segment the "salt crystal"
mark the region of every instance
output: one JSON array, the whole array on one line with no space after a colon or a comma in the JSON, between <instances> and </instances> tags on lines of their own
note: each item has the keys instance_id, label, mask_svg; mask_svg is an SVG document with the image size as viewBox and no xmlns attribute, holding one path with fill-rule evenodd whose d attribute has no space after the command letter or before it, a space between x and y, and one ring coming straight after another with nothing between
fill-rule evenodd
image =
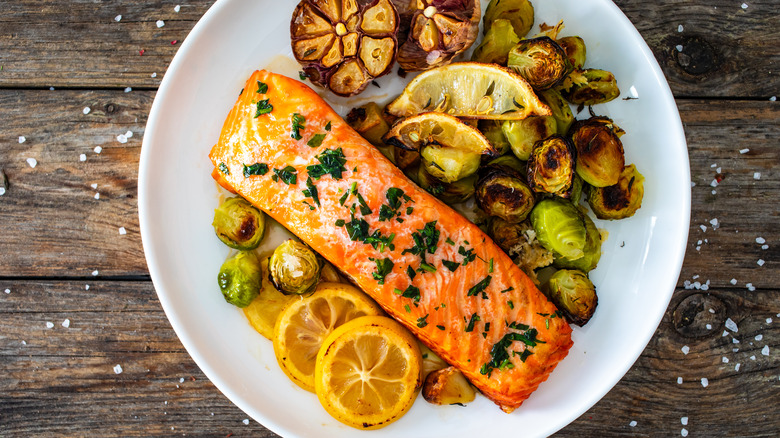
<instances>
[{"instance_id":1,"label":"salt crystal","mask_svg":"<svg viewBox=\"0 0 780 438\"><path fill-rule=\"evenodd\" d=\"M724 356L723 358L722 356L722 363L728 363L729 361L729 359L728 358Z\"/></svg>"},{"instance_id":2,"label":"salt crystal","mask_svg":"<svg viewBox=\"0 0 780 438\"><path fill-rule=\"evenodd\" d=\"M97 146L94 148L94 152L97 154L100 154L102 152L102 148L101 146Z\"/></svg>"},{"instance_id":3,"label":"salt crystal","mask_svg":"<svg viewBox=\"0 0 780 438\"><path fill-rule=\"evenodd\" d=\"M743 9L747 9L748 7L749 6L745 3L742 3L741 8Z\"/></svg>"},{"instance_id":4,"label":"salt crystal","mask_svg":"<svg viewBox=\"0 0 780 438\"><path fill-rule=\"evenodd\" d=\"M117 22L121 21L122 17L122 15L118 15L113 19Z\"/></svg>"},{"instance_id":5,"label":"salt crystal","mask_svg":"<svg viewBox=\"0 0 780 438\"><path fill-rule=\"evenodd\" d=\"M633 421L633 419L629 424L630 427L636 427L637 425L637 421Z\"/></svg>"},{"instance_id":6,"label":"salt crystal","mask_svg":"<svg viewBox=\"0 0 780 438\"><path fill-rule=\"evenodd\" d=\"M776 96L772 96L768 99L771 101L776 101L777 97Z\"/></svg>"},{"instance_id":7,"label":"salt crystal","mask_svg":"<svg viewBox=\"0 0 780 438\"><path fill-rule=\"evenodd\" d=\"M86 154L80 154L79 159L82 162L86 161L87 157L86 158Z\"/></svg>"},{"instance_id":8,"label":"salt crystal","mask_svg":"<svg viewBox=\"0 0 780 438\"><path fill-rule=\"evenodd\" d=\"M722 168L720 167L719 167L716 169L716 173L720 174L722 172Z\"/></svg>"},{"instance_id":9,"label":"salt crystal","mask_svg":"<svg viewBox=\"0 0 780 438\"><path fill-rule=\"evenodd\" d=\"M713 195L714 195L718 192L716 190L712 190L711 193Z\"/></svg>"},{"instance_id":10,"label":"salt crystal","mask_svg":"<svg viewBox=\"0 0 780 438\"><path fill-rule=\"evenodd\" d=\"M696 185L696 183L692 181L691 182L691 187L695 187Z\"/></svg>"},{"instance_id":11,"label":"salt crystal","mask_svg":"<svg viewBox=\"0 0 780 438\"><path fill-rule=\"evenodd\" d=\"M118 364L113 368L113 370L115 373L116 374L121 374L123 371L122 366Z\"/></svg>"},{"instance_id":12,"label":"salt crystal","mask_svg":"<svg viewBox=\"0 0 780 438\"><path fill-rule=\"evenodd\" d=\"M746 286L746 288L750 291L754 291L756 290L755 286L751 283L747 283Z\"/></svg>"},{"instance_id":13,"label":"salt crystal","mask_svg":"<svg viewBox=\"0 0 780 438\"><path fill-rule=\"evenodd\" d=\"M91 183L91 187L94 189L97 189L98 184L97 183L93 183L92 185Z\"/></svg>"},{"instance_id":14,"label":"salt crystal","mask_svg":"<svg viewBox=\"0 0 780 438\"><path fill-rule=\"evenodd\" d=\"M10 294L11 290L7 288L3 291L5 292L3 293Z\"/></svg>"},{"instance_id":15,"label":"salt crystal","mask_svg":"<svg viewBox=\"0 0 780 438\"><path fill-rule=\"evenodd\" d=\"M92 276L96 276L100 273L99 272L98 270L94 270L91 274Z\"/></svg>"},{"instance_id":16,"label":"salt crystal","mask_svg":"<svg viewBox=\"0 0 780 438\"><path fill-rule=\"evenodd\" d=\"M710 312L708 313L714 314L715 312L715 310L711 308L707 310Z\"/></svg>"},{"instance_id":17,"label":"salt crystal","mask_svg":"<svg viewBox=\"0 0 780 438\"><path fill-rule=\"evenodd\" d=\"M705 291L709 289L709 284L703 284L700 288L700 289Z\"/></svg>"},{"instance_id":18,"label":"salt crystal","mask_svg":"<svg viewBox=\"0 0 780 438\"><path fill-rule=\"evenodd\" d=\"M676 47L675 47L678 52L682 52L683 48L683 46L681 45L676 45Z\"/></svg>"},{"instance_id":19,"label":"salt crystal","mask_svg":"<svg viewBox=\"0 0 780 438\"><path fill-rule=\"evenodd\" d=\"M688 354L690 349L689 348L687 345L681 348L682 352L686 355Z\"/></svg>"},{"instance_id":20,"label":"salt crystal","mask_svg":"<svg viewBox=\"0 0 780 438\"><path fill-rule=\"evenodd\" d=\"M126 233L126 229L124 227L120 227L119 230L119 234L121 235L125 235Z\"/></svg>"},{"instance_id":21,"label":"salt crystal","mask_svg":"<svg viewBox=\"0 0 780 438\"><path fill-rule=\"evenodd\" d=\"M765 244L761 246L761 249L764 250L768 249L769 247L770 246Z\"/></svg>"},{"instance_id":22,"label":"salt crystal","mask_svg":"<svg viewBox=\"0 0 780 438\"><path fill-rule=\"evenodd\" d=\"M153 72L150 76L152 77L150 78L155 78L157 77L157 73L155 72Z\"/></svg>"},{"instance_id":23,"label":"salt crystal","mask_svg":"<svg viewBox=\"0 0 780 438\"><path fill-rule=\"evenodd\" d=\"M99 200L100 196L100 195L101 194L97 193L94 195L94 199Z\"/></svg>"},{"instance_id":24,"label":"salt crystal","mask_svg":"<svg viewBox=\"0 0 780 438\"><path fill-rule=\"evenodd\" d=\"M733 338L732 341L732 343L737 344L741 342L737 339L737 338Z\"/></svg>"},{"instance_id":25,"label":"salt crystal","mask_svg":"<svg viewBox=\"0 0 780 438\"><path fill-rule=\"evenodd\" d=\"M761 173L759 172L754 172L753 177L756 180L760 180L761 176Z\"/></svg>"},{"instance_id":26,"label":"salt crystal","mask_svg":"<svg viewBox=\"0 0 780 438\"><path fill-rule=\"evenodd\" d=\"M181 9L180 5L176 5L174 8L174 10L176 13L180 12L180 7Z\"/></svg>"},{"instance_id":27,"label":"salt crystal","mask_svg":"<svg viewBox=\"0 0 780 438\"><path fill-rule=\"evenodd\" d=\"M3 196L4 195L6 191L5 187L0 187L0 196Z\"/></svg>"},{"instance_id":28,"label":"salt crystal","mask_svg":"<svg viewBox=\"0 0 780 438\"><path fill-rule=\"evenodd\" d=\"M133 132L129 130L124 134L126 138L129 138L133 137Z\"/></svg>"},{"instance_id":29,"label":"salt crystal","mask_svg":"<svg viewBox=\"0 0 780 438\"><path fill-rule=\"evenodd\" d=\"M181 383L185 382L184 381L184 378L180 378L179 381Z\"/></svg>"},{"instance_id":30,"label":"salt crystal","mask_svg":"<svg viewBox=\"0 0 780 438\"><path fill-rule=\"evenodd\" d=\"M249 419L246 419L242 420L243 424L248 425L249 423Z\"/></svg>"},{"instance_id":31,"label":"salt crystal","mask_svg":"<svg viewBox=\"0 0 780 438\"><path fill-rule=\"evenodd\" d=\"M50 91L54 91L56 89L53 87L54 86L50 87L49 88Z\"/></svg>"},{"instance_id":32,"label":"salt crystal","mask_svg":"<svg viewBox=\"0 0 780 438\"><path fill-rule=\"evenodd\" d=\"M35 168L37 165L37 160L34 158L27 158L27 162L31 168Z\"/></svg>"},{"instance_id":33,"label":"salt crystal","mask_svg":"<svg viewBox=\"0 0 780 438\"><path fill-rule=\"evenodd\" d=\"M745 154L751 150L748 148L743 148L745 149L740 149L739 152L741 154Z\"/></svg>"},{"instance_id":34,"label":"salt crystal","mask_svg":"<svg viewBox=\"0 0 780 438\"><path fill-rule=\"evenodd\" d=\"M757 262L758 266L763 266L765 263L766 262L762 259L759 259Z\"/></svg>"},{"instance_id":35,"label":"salt crystal","mask_svg":"<svg viewBox=\"0 0 780 438\"><path fill-rule=\"evenodd\" d=\"M89 284L86 284L85 286L85 290L89 290L90 287Z\"/></svg>"},{"instance_id":36,"label":"salt crystal","mask_svg":"<svg viewBox=\"0 0 780 438\"><path fill-rule=\"evenodd\" d=\"M706 324L705 326L707 330L711 330L712 329L712 325L710 324Z\"/></svg>"},{"instance_id":37,"label":"salt crystal","mask_svg":"<svg viewBox=\"0 0 780 438\"><path fill-rule=\"evenodd\" d=\"M757 334L759 335L756 335L754 339L757 341L761 341L763 339L763 335L761 334Z\"/></svg>"},{"instance_id":38,"label":"salt crystal","mask_svg":"<svg viewBox=\"0 0 780 438\"><path fill-rule=\"evenodd\" d=\"M22 340L21 343L23 345L27 345L26 341Z\"/></svg>"},{"instance_id":39,"label":"salt crystal","mask_svg":"<svg viewBox=\"0 0 780 438\"><path fill-rule=\"evenodd\" d=\"M701 246L696 246L696 251L700 251L701 250Z\"/></svg>"},{"instance_id":40,"label":"salt crystal","mask_svg":"<svg viewBox=\"0 0 780 438\"><path fill-rule=\"evenodd\" d=\"M686 428L682 428L681 431L681 436L686 437L688 436L688 430Z\"/></svg>"},{"instance_id":41,"label":"salt crystal","mask_svg":"<svg viewBox=\"0 0 780 438\"><path fill-rule=\"evenodd\" d=\"M767 318L766 321L767 324L771 324L773 321L774 320L770 317L771 318Z\"/></svg>"},{"instance_id":42,"label":"salt crystal","mask_svg":"<svg viewBox=\"0 0 780 438\"><path fill-rule=\"evenodd\" d=\"M156 22L156 26L159 28L163 27L165 24L163 20L159 20Z\"/></svg>"},{"instance_id":43,"label":"salt crystal","mask_svg":"<svg viewBox=\"0 0 780 438\"><path fill-rule=\"evenodd\" d=\"M681 24L677 26L679 27L678 28L677 31L679 32L683 32L684 28L682 24Z\"/></svg>"},{"instance_id":44,"label":"salt crystal","mask_svg":"<svg viewBox=\"0 0 780 438\"><path fill-rule=\"evenodd\" d=\"M700 225L700 227L702 231L702 232L706 232L707 228L705 225Z\"/></svg>"},{"instance_id":45,"label":"salt crystal","mask_svg":"<svg viewBox=\"0 0 780 438\"><path fill-rule=\"evenodd\" d=\"M732 285L736 285L737 284L737 280L734 278L733 277L730 281L730 282Z\"/></svg>"},{"instance_id":46,"label":"salt crystal","mask_svg":"<svg viewBox=\"0 0 780 438\"><path fill-rule=\"evenodd\" d=\"M713 163L712 165L711 163L711 168L715 168L717 167L717 163Z\"/></svg>"},{"instance_id":47,"label":"salt crystal","mask_svg":"<svg viewBox=\"0 0 780 438\"><path fill-rule=\"evenodd\" d=\"M693 278L694 280L699 278L701 276L699 275L696 275L692 276L692 280Z\"/></svg>"},{"instance_id":48,"label":"salt crystal","mask_svg":"<svg viewBox=\"0 0 780 438\"><path fill-rule=\"evenodd\" d=\"M765 345L761 351L761 354L765 356L769 356L769 350L770 350L768 345Z\"/></svg>"},{"instance_id":49,"label":"salt crystal","mask_svg":"<svg viewBox=\"0 0 780 438\"><path fill-rule=\"evenodd\" d=\"M722 334L722 337L725 337L729 335L728 331L726 331L724 330Z\"/></svg>"},{"instance_id":50,"label":"salt crystal","mask_svg":"<svg viewBox=\"0 0 780 438\"><path fill-rule=\"evenodd\" d=\"M683 425L687 425L688 423L688 417L681 417L681 424Z\"/></svg>"},{"instance_id":51,"label":"salt crystal","mask_svg":"<svg viewBox=\"0 0 780 438\"><path fill-rule=\"evenodd\" d=\"M48 329L50 329L54 327L54 324L51 322L47 321L45 324Z\"/></svg>"},{"instance_id":52,"label":"salt crystal","mask_svg":"<svg viewBox=\"0 0 780 438\"><path fill-rule=\"evenodd\" d=\"M718 183L717 179L713 179L710 184L713 187L717 187L719 183Z\"/></svg>"},{"instance_id":53,"label":"salt crystal","mask_svg":"<svg viewBox=\"0 0 780 438\"><path fill-rule=\"evenodd\" d=\"M727 318L726 322L725 320L725 327L733 332L738 332L738 328L737 324L730 318Z\"/></svg>"},{"instance_id":54,"label":"salt crystal","mask_svg":"<svg viewBox=\"0 0 780 438\"><path fill-rule=\"evenodd\" d=\"M682 377L678 377L677 379L677 383L680 384L684 383L683 382L683 378Z\"/></svg>"},{"instance_id":55,"label":"salt crystal","mask_svg":"<svg viewBox=\"0 0 780 438\"><path fill-rule=\"evenodd\" d=\"M69 328L70 324L70 320L69 319L65 319L62 323L62 327L67 328Z\"/></svg>"},{"instance_id":56,"label":"salt crystal","mask_svg":"<svg viewBox=\"0 0 780 438\"><path fill-rule=\"evenodd\" d=\"M85 115L89 114L91 110L90 107L84 107L82 112L83 112L84 116Z\"/></svg>"},{"instance_id":57,"label":"salt crystal","mask_svg":"<svg viewBox=\"0 0 780 438\"><path fill-rule=\"evenodd\" d=\"M124 90L125 93L128 93L132 91L132 88L130 87L126 87Z\"/></svg>"},{"instance_id":58,"label":"salt crystal","mask_svg":"<svg viewBox=\"0 0 780 438\"><path fill-rule=\"evenodd\" d=\"M20 144L25 142L26 141L26 137L24 136L19 136L18 139L18 141Z\"/></svg>"},{"instance_id":59,"label":"salt crystal","mask_svg":"<svg viewBox=\"0 0 780 438\"><path fill-rule=\"evenodd\" d=\"M751 355L753 356L750 356L750 359L754 361L756 360L756 356L755 355Z\"/></svg>"},{"instance_id":60,"label":"salt crystal","mask_svg":"<svg viewBox=\"0 0 780 438\"><path fill-rule=\"evenodd\" d=\"M739 364L738 362L735 366L735 371L738 372L741 366L740 362Z\"/></svg>"},{"instance_id":61,"label":"salt crystal","mask_svg":"<svg viewBox=\"0 0 780 438\"><path fill-rule=\"evenodd\" d=\"M706 378L701 378L701 385L706 388L709 384L708 379Z\"/></svg>"},{"instance_id":62,"label":"salt crystal","mask_svg":"<svg viewBox=\"0 0 780 438\"><path fill-rule=\"evenodd\" d=\"M717 229L719 226L719 222L717 218L714 218L709 221L713 228L713 229Z\"/></svg>"},{"instance_id":63,"label":"salt crystal","mask_svg":"<svg viewBox=\"0 0 780 438\"><path fill-rule=\"evenodd\" d=\"M737 353L739 350L739 348L732 348L732 352Z\"/></svg>"},{"instance_id":64,"label":"salt crystal","mask_svg":"<svg viewBox=\"0 0 780 438\"><path fill-rule=\"evenodd\" d=\"M121 134L116 137L116 138L118 142L123 143L121 144L127 143L127 136L123 134Z\"/></svg>"}]
</instances>

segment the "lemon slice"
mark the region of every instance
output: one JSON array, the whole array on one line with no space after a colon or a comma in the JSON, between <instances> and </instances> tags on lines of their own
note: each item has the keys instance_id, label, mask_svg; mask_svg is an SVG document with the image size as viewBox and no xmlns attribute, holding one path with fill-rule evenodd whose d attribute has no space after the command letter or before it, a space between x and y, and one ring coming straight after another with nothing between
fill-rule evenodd
<instances>
[{"instance_id":1,"label":"lemon slice","mask_svg":"<svg viewBox=\"0 0 780 438\"><path fill-rule=\"evenodd\" d=\"M416 339L402 326L391 318L379 316L366 316L348 322L331 333L323 344L317 357L315 377L316 393L325 410L339 421L353 427L364 430L381 428L397 420L411 408L422 382L421 374L422 358Z\"/></svg>"},{"instance_id":2,"label":"lemon slice","mask_svg":"<svg viewBox=\"0 0 780 438\"><path fill-rule=\"evenodd\" d=\"M249 322L255 330L268 339L272 339L275 325L278 316L287 303L294 298L292 296L286 295L277 290L268 279L268 259L264 258L261 263L262 274L265 279L258 295L243 311Z\"/></svg>"},{"instance_id":3,"label":"lemon slice","mask_svg":"<svg viewBox=\"0 0 780 438\"><path fill-rule=\"evenodd\" d=\"M314 293L308 296L294 297L278 316L273 334L273 345L276 359L284 373L295 383L304 389L314 392L314 373L317 354L323 341L333 330L346 322L361 316L370 315L378 315L382 313L378 305L360 290L350 285L339 283L320 283Z\"/></svg>"},{"instance_id":4,"label":"lemon slice","mask_svg":"<svg viewBox=\"0 0 780 438\"><path fill-rule=\"evenodd\" d=\"M444 112L453 116L482 119L512 120L521 119L533 115L551 115L550 108L540 101L529 84L519 75L509 69L493 64L485 64L466 62L449 65L428 70L415 77L406 87L401 95L385 108L391 114L401 117L411 116L426 111Z\"/></svg>"}]
</instances>

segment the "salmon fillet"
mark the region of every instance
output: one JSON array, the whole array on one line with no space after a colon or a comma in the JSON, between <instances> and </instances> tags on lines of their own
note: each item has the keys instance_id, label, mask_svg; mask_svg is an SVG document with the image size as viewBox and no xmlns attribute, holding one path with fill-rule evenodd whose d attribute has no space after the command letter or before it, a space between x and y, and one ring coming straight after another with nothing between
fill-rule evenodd
<instances>
[{"instance_id":1,"label":"salmon fillet","mask_svg":"<svg viewBox=\"0 0 780 438\"><path fill-rule=\"evenodd\" d=\"M520 406L566 355L572 344L570 328L555 308L501 249L475 225L406 178L403 173L357 133L335 111L308 86L296 80L265 71L254 71L224 124L218 143L209 154L216 170L213 175L222 186L236 192L279 222L338 268L438 355L461 371L485 395L507 413Z\"/></svg>"}]
</instances>

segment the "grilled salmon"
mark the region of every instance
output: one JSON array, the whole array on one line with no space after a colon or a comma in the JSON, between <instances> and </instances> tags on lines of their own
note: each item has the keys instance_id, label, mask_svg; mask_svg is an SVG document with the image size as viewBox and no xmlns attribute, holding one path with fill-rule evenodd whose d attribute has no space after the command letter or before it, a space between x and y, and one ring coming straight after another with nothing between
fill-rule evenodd
<instances>
[{"instance_id":1,"label":"grilled salmon","mask_svg":"<svg viewBox=\"0 0 780 438\"><path fill-rule=\"evenodd\" d=\"M437 354L460 370L487 397L508 413L520 406L566 355L572 344L570 328L555 307L497 245L475 225L406 178L402 172L356 132L308 86L296 80L266 71L254 71L224 125L218 142L209 155L215 167L213 175L222 186L237 193L278 221L338 268Z\"/></svg>"}]
</instances>

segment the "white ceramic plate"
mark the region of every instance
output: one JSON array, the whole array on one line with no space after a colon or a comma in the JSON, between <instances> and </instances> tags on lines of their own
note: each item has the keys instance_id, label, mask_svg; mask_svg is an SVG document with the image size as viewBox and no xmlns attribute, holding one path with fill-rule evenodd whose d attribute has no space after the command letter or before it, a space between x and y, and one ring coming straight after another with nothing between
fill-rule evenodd
<instances>
[{"instance_id":1,"label":"white ceramic plate","mask_svg":"<svg viewBox=\"0 0 780 438\"><path fill-rule=\"evenodd\" d=\"M166 74L153 105L145 133L139 169L139 210L142 238L150 273L164 310L181 341L201 369L230 400L263 425L284 436L349 437L368 434L339 424L322 409L316 397L293 384L276 365L271 343L252 330L240 310L224 302L216 283L216 274L229 251L214 236L211 223L218 196L207 154L217 139L224 120L249 74L255 69L266 68L296 77L298 68L292 59L289 43L289 20L296 1L219 0L204 16L184 42ZM677 108L656 60L634 27L616 6L608 0L536 0L536 23L565 21L564 35L581 35L588 44L587 66L614 71L622 92L621 97L594 110L608 116L628 132L623 138L627 163L635 163L646 178L644 204L632 219L597 224L610 232L599 267L590 274L599 293L599 306L588 326L574 329L574 347L545 383L513 414L505 414L482 396L467 407L437 407L419 400L405 417L371 436L446 437L500 436L505 433L544 437L563 427L590 408L616 384L641 353L661 320L676 283L683 259L690 214L690 177L686 144ZM346 103L325 95L340 111L374 98L382 102L402 89L403 81L393 73L380 79L381 88L370 86L363 95Z\"/></svg>"}]
</instances>

